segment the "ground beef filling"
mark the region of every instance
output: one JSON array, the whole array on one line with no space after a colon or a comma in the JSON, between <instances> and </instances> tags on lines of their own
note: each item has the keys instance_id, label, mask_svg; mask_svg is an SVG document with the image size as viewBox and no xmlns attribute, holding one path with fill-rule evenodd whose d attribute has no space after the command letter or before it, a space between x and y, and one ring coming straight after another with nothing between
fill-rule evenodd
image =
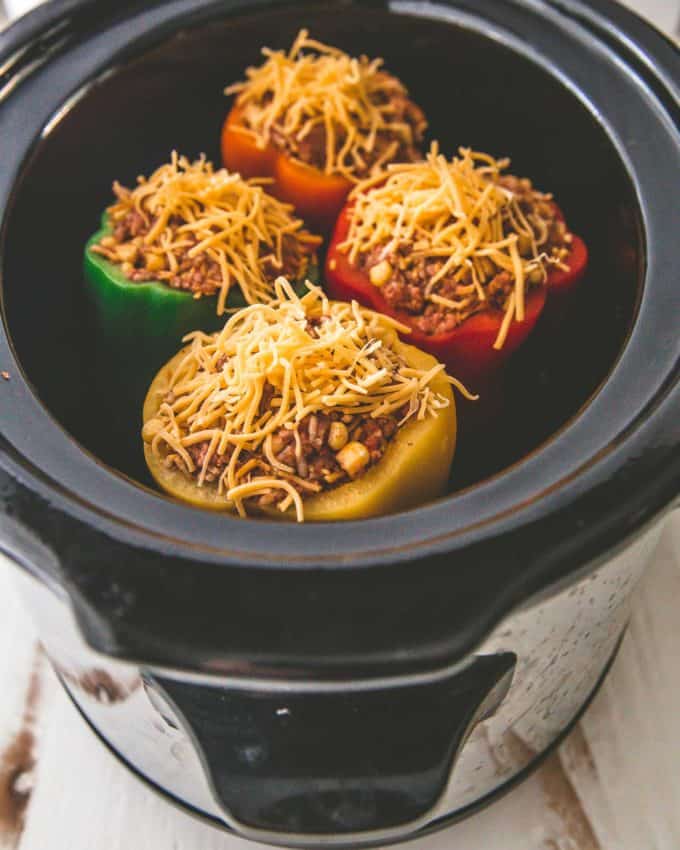
<instances>
[{"instance_id":1,"label":"ground beef filling","mask_svg":"<svg viewBox=\"0 0 680 850\"><path fill-rule=\"evenodd\" d=\"M361 148L361 163L357 162L352 170L357 180L368 177L376 164L386 162L414 162L422 159L421 145L427 124L423 111L404 92L398 80L386 73L384 79L394 84L394 91L376 91L371 97L372 102L380 106L393 126L378 130L372 148ZM269 141L273 146L294 158L323 171L326 167L327 129L322 119L300 140L285 133L279 125L275 124L270 128ZM346 129L338 124L334 129L336 149L341 151L347 139ZM359 116L350 112L349 117L354 123L359 124ZM261 103L266 106L268 94ZM280 121L285 122L285 112ZM243 116L247 127L247 117Z\"/></svg>"},{"instance_id":2,"label":"ground beef filling","mask_svg":"<svg viewBox=\"0 0 680 850\"><path fill-rule=\"evenodd\" d=\"M359 266L367 273L379 266L390 271L380 284L382 295L392 309L409 313L413 318L412 325L427 335L445 334L455 329L474 313L491 308L501 310L514 287L514 278L509 272L497 268L489 258L484 259L485 276L481 281L487 297L486 301L479 300L459 311L428 300L426 290L429 281L444 265L446 258L431 258L414 251L412 244L402 244L385 257L382 246L378 246L368 254L360 255ZM557 217L550 197L536 191L529 180L505 175L499 180L500 184L514 193L520 208L534 232L541 253L562 261L568 256L572 238L563 221ZM469 295L473 282L469 271L456 280L457 268L436 285L436 294L449 300L456 300ZM528 277L527 284L530 288L544 283L544 274L538 269ZM520 237L519 250L523 257L531 256L532 247L529 239ZM513 230L509 222L504 228L505 235L509 235Z\"/></svg>"},{"instance_id":3,"label":"ground beef filling","mask_svg":"<svg viewBox=\"0 0 680 850\"><path fill-rule=\"evenodd\" d=\"M406 409L387 416L373 419L362 416L343 415L334 411L310 414L299 422L296 429L284 427L275 432L272 439L272 454L279 465L277 469L261 451L255 453L241 451L237 463L237 470L253 460L257 463L249 467L251 476L273 476L290 482L304 498L332 489L359 477L381 460L390 442L396 434ZM224 455L215 453L209 461L204 481L215 485L231 459L233 449L230 445ZM199 479L209 448L209 441L186 447L195 466L192 477ZM286 497L286 492L278 488L253 498L259 508L274 505ZM260 406L261 412L265 412L275 392L273 387L267 383ZM186 467L178 455L169 455L165 462L186 472Z\"/></svg>"},{"instance_id":4,"label":"ground beef filling","mask_svg":"<svg viewBox=\"0 0 680 850\"><path fill-rule=\"evenodd\" d=\"M120 266L122 272L128 280L137 282L160 281L173 289L189 292L198 297L215 295L222 287L223 281L220 266L207 252L201 252L192 257L189 252L197 242L196 237L190 233L183 234L182 239L173 249L172 253L175 263L171 264L165 251L159 246L145 244L145 237L154 226L156 219L150 216L146 218L134 208L115 224L111 234L104 237L92 250ZM260 244L261 268L266 279L271 282L281 275L293 280L303 279L314 260L316 246L311 242L299 240L292 234L285 234L282 241L282 264L278 261L270 246L265 243ZM113 186L114 193L119 200L128 199L130 191L116 182ZM171 218L167 225L172 229L178 228L185 223L177 218Z\"/></svg>"}]
</instances>

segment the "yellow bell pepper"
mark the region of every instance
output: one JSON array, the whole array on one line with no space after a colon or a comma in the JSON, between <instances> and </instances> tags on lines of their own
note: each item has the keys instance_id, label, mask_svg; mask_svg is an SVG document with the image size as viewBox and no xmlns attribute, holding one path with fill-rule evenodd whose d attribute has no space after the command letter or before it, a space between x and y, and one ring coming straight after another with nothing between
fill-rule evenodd
<instances>
[{"instance_id":1,"label":"yellow bell pepper","mask_svg":"<svg viewBox=\"0 0 680 850\"><path fill-rule=\"evenodd\" d=\"M449 399L450 406L421 421L413 419L400 428L388 445L383 457L364 474L354 480L304 500L305 521L329 521L366 519L414 507L443 495L446 488L456 443L456 408L451 387L442 373L432 381L431 389ZM233 504L217 493L216 487L207 483L200 487L180 469L164 467L162 459L152 452L149 442L144 444L146 462L153 477L161 488L177 499L194 506L215 511L234 511ZM163 400L170 388L170 379L185 351L181 351L160 370L151 385L143 407L143 420L145 424L156 416ZM436 365L435 358L410 345L395 341L393 348L413 367L425 371ZM296 520L293 508L283 514L273 507L261 510L270 518Z\"/></svg>"}]
</instances>

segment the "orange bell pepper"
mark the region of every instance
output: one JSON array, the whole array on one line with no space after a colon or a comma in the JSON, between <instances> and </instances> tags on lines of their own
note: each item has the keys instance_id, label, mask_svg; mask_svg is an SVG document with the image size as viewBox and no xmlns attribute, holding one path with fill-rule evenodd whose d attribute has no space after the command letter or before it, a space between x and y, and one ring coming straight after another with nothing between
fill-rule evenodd
<instances>
[{"instance_id":1,"label":"orange bell pepper","mask_svg":"<svg viewBox=\"0 0 680 850\"><path fill-rule=\"evenodd\" d=\"M267 190L276 197L294 206L297 214L311 227L329 233L352 187L352 183L344 177L336 175L328 175L316 168L293 158L271 145L260 147L254 135L244 127L241 119L242 113L238 106L233 106L223 126L221 137L222 160L226 168L233 172L238 172L243 178L268 177L273 179L273 183Z\"/></svg>"}]
</instances>

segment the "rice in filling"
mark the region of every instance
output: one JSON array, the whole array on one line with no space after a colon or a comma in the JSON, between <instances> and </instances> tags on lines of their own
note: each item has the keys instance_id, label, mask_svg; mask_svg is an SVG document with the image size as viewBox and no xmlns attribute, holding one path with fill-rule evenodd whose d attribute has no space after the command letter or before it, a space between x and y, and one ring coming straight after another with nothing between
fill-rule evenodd
<instances>
[{"instance_id":1,"label":"rice in filling","mask_svg":"<svg viewBox=\"0 0 680 850\"><path fill-rule=\"evenodd\" d=\"M250 470L264 476L280 476L291 483L303 497L332 489L362 475L382 458L389 443L396 434L401 420L408 412L404 408L397 413L373 419L366 415L342 415L334 411L310 414L292 427L283 427L272 434L271 454L278 464L275 468L261 450L253 452L242 451L237 462L237 475L247 463ZM204 480L209 483L217 482L228 464L234 447L228 447L224 454L213 454L207 464ZM190 475L198 482L211 444L207 440L187 448L195 466ZM257 507L263 507L278 504L287 496L284 490L271 490L256 498ZM185 469L182 458L171 454L169 462L181 469ZM274 388L268 383L264 389L272 399L276 397ZM349 456L342 450L349 444L351 448ZM260 410L263 416L267 409L261 405Z\"/></svg>"}]
</instances>

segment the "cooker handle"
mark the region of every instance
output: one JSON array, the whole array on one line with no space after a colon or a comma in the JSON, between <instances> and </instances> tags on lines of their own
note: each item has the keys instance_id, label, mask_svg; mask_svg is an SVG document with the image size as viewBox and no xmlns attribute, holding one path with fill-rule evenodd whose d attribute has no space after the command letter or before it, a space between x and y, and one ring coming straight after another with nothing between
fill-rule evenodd
<instances>
[{"instance_id":1,"label":"cooker handle","mask_svg":"<svg viewBox=\"0 0 680 850\"><path fill-rule=\"evenodd\" d=\"M410 679L325 685L308 682L255 686L214 686L150 675L150 687L158 687L178 716L165 719L188 733L198 751L225 822L239 834L256 840L302 846L309 844L346 844L364 837L371 841L390 841L406 837L437 816L437 804L445 791L456 759L474 726L494 713L508 692L517 659L513 652L475 657L463 670L445 675Z\"/></svg>"}]
</instances>

